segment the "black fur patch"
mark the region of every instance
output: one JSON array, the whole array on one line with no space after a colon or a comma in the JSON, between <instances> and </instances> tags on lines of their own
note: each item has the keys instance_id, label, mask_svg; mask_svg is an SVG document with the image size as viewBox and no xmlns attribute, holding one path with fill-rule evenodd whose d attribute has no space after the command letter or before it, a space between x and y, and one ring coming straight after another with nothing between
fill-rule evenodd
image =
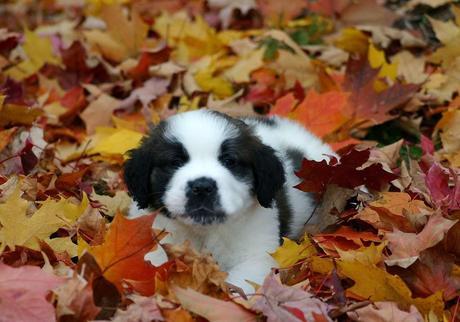
<instances>
[{"instance_id":1,"label":"black fur patch","mask_svg":"<svg viewBox=\"0 0 460 322\"><path fill-rule=\"evenodd\" d=\"M221 146L220 152L219 161L232 172L235 176L247 181L252 181L254 192L261 206L267 208L271 208L276 194L283 186L285 179L284 167L272 148L262 143L258 137L253 133L250 127L246 125L240 128L240 132L238 136L224 141ZM231 164L227 164L226 159L230 158L234 160Z\"/></svg>"},{"instance_id":2,"label":"black fur patch","mask_svg":"<svg viewBox=\"0 0 460 322\"><path fill-rule=\"evenodd\" d=\"M279 221L280 241L281 243L283 236L288 236L290 232L290 227L292 219L292 210L288 198L286 189L282 189L277 193L276 198L276 203L278 210Z\"/></svg>"},{"instance_id":3,"label":"black fur patch","mask_svg":"<svg viewBox=\"0 0 460 322\"><path fill-rule=\"evenodd\" d=\"M139 147L129 152L130 158L125 164L125 170L124 177L129 191L134 199L138 204L139 208L144 209L150 207L154 209L158 209L163 207L162 198L165 192L166 187L175 170L187 162L189 157L185 149L181 143L175 140L168 139L165 134L167 124L163 121L157 127L153 128L148 136L144 137Z\"/></svg>"},{"instance_id":4,"label":"black fur patch","mask_svg":"<svg viewBox=\"0 0 460 322\"><path fill-rule=\"evenodd\" d=\"M287 154L287 156L291 161L294 167L295 172L296 171L300 170L304 156L302 152L298 150L294 149L289 149L286 154Z\"/></svg>"},{"instance_id":5,"label":"black fur patch","mask_svg":"<svg viewBox=\"0 0 460 322\"><path fill-rule=\"evenodd\" d=\"M285 182L285 177L284 168L281 162L272 148L261 143L255 150L254 153L253 169L255 180L255 192L260 205L266 208L271 208L277 192L282 188Z\"/></svg>"}]
</instances>

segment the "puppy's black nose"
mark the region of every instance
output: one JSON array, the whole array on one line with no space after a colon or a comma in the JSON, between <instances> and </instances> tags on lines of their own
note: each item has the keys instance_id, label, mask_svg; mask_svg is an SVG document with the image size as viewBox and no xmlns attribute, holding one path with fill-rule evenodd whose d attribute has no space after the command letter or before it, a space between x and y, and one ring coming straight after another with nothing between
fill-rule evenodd
<instances>
[{"instance_id":1,"label":"puppy's black nose","mask_svg":"<svg viewBox=\"0 0 460 322\"><path fill-rule=\"evenodd\" d=\"M210 178L202 177L189 182L188 183L188 184L190 191L193 195L208 196L214 194L217 190L217 186L216 181Z\"/></svg>"}]
</instances>

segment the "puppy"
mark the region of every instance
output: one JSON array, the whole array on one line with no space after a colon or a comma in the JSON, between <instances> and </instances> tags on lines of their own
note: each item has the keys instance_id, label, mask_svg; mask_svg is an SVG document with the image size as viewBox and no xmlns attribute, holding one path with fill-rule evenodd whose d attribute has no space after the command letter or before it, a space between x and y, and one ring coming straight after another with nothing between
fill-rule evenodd
<instances>
[{"instance_id":1,"label":"puppy","mask_svg":"<svg viewBox=\"0 0 460 322\"><path fill-rule=\"evenodd\" d=\"M204 109L175 115L157 125L142 141L140 146L132 151L125 165L125 182L135 202L129 214L135 216L153 210L160 209L161 213L156 219L154 226L170 233L164 242L181 243L188 239L196 249L211 253L222 269L229 273L228 282L240 287L248 293L253 291L247 280L261 284L264 278L276 264L270 255L280 244L281 237L298 238L304 225L309 219L314 208L314 201L310 195L294 188L301 181L293 174L300 166L303 158L318 160L325 159L334 154L330 148L319 139L294 122L277 117L236 119L220 113ZM150 253L145 257L158 266L160 252Z\"/></svg>"}]
</instances>

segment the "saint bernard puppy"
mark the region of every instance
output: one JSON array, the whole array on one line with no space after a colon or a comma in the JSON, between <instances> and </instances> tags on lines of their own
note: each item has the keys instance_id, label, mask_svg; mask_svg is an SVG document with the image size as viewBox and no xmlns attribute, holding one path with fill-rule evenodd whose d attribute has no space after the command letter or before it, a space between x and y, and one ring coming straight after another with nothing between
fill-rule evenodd
<instances>
[{"instance_id":1,"label":"saint bernard puppy","mask_svg":"<svg viewBox=\"0 0 460 322\"><path fill-rule=\"evenodd\" d=\"M261 284L264 278L276 264L270 255L280 244L281 237L298 238L311 215L315 205L311 195L294 188L300 181L294 172L300 168L302 159L323 160L334 154L330 147L298 124L278 117L237 119L211 110L202 109L175 115L157 125L142 141L140 146L130 152L130 156L125 165L125 181L134 201L129 216L137 216L158 209L162 212L155 220L154 227L164 229L170 233L162 242L181 243L188 239L196 250L211 253L222 269L228 272L228 282L240 287L248 293L254 292L247 280ZM160 250L147 254L146 259L157 265L166 260L164 251Z\"/></svg>"}]
</instances>

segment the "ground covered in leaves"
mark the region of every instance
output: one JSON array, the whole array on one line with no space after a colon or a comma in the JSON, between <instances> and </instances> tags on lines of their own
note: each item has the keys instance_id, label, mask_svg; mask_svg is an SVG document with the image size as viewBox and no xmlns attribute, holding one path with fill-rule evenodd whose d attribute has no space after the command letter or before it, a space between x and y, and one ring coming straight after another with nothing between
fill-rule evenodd
<instances>
[{"instance_id":1,"label":"ground covered in leaves","mask_svg":"<svg viewBox=\"0 0 460 322\"><path fill-rule=\"evenodd\" d=\"M26 1L3 1L0 7L0 321L217 321L460 321L459 303L460 275L460 97L460 7L442 0L379 1L237 0ZM203 106L233 115L275 114L294 119L331 144L341 156L340 161L322 162L305 161L298 175L303 180L297 188L314 194L321 202L314 212L319 224L305 224L305 236L299 241L286 240L273 255L280 265L252 295L235 292L225 283L226 276L209 255L197 253L187 245L165 246L170 261L156 268L143 260L144 254L154 248L164 233L151 230L154 214L129 221L124 216L130 201L122 180L122 167L126 151L136 146L149 125L176 114Z\"/></svg>"}]
</instances>

